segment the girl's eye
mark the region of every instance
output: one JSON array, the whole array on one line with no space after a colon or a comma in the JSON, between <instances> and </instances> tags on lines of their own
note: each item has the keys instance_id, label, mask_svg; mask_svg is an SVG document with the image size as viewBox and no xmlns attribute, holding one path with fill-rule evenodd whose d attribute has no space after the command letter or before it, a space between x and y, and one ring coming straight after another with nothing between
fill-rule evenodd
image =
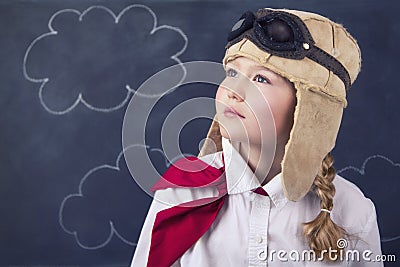
<instances>
[{"instance_id":1,"label":"girl's eye","mask_svg":"<svg viewBox=\"0 0 400 267\"><path fill-rule=\"evenodd\" d=\"M236 71L232 69L228 69L227 72L227 76L236 77L237 76L237 72Z\"/></svg>"},{"instance_id":2,"label":"girl's eye","mask_svg":"<svg viewBox=\"0 0 400 267\"><path fill-rule=\"evenodd\" d=\"M266 82L267 84L271 84L270 80L260 75L257 75L256 77L256 81L259 82L263 83Z\"/></svg>"}]
</instances>

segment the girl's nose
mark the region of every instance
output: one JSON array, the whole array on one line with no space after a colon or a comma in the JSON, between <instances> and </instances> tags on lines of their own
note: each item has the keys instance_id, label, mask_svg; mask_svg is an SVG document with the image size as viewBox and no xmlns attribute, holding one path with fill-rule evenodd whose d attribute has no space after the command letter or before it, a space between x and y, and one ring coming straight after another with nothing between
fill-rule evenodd
<instances>
[{"instance_id":1,"label":"girl's nose","mask_svg":"<svg viewBox=\"0 0 400 267\"><path fill-rule=\"evenodd\" d=\"M243 102L243 98L237 93L229 89L227 89L227 95L229 99L233 99L233 100L241 102L242 100Z\"/></svg>"},{"instance_id":2,"label":"girl's nose","mask_svg":"<svg viewBox=\"0 0 400 267\"><path fill-rule=\"evenodd\" d=\"M235 79L234 81L230 81L224 84L223 86L226 91L228 98L236 101L240 101L240 102L245 100L246 93L246 89L248 85L249 81L246 77L243 77L239 79Z\"/></svg>"}]
</instances>

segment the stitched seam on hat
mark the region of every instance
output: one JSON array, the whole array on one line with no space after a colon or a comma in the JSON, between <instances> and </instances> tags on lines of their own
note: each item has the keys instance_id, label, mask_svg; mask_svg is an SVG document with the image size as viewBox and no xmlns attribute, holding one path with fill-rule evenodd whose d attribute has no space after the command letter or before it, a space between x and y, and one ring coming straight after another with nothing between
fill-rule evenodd
<instances>
[{"instance_id":1,"label":"stitched seam on hat","mask_svg":"<svg viewBox=\"0 0 400 267\"><path fill-rule=\"evenodd\" d=\"M302 20L305 22L305 21L313 19L314 20L316 20L324 22L327 20L331 20L325 15L320 14L316 13L313 13L309 11L303 11L299 13L295 12L290 12L294 10L286 9L288 13L289 13L293 14L297 16ZM301 10L297 10L295 11L299 11Z\"/></svg>"},{"instance_id":2,"label":"stitched seam on hat","mask_svg":"<svg viewBox=\"0 0 400 267\"><path fill-rule=\"evenodd\" d=\"M358 75L361 71L361 65L362 59L361 54L361 50L358 44L356 39L351 35L343 25L336 23L335 22L335 27L342 29L346 36L352 41L356 48L358 52L359 62L359 68L354 78L355 79L351 81L352 83L353 84L356 79L357 79Z\"/></svg>"},{"instance_id":3,"label":"stitched seam on hat","mask_svg":"<svg viewBox=\"0 0 400 267\"><path fill-rule=\"evenodd\" d=\"M238 48L238 51L241 51L242 47L247 41L247 39L243 38Z\"/></svg>"},{"instance_id":4,"label":"stitched seam on hat","mask_svg":"<svg viewBox=\"0 0 400 267\"><path fill-rule=\"evenodd\" d=\"M334 50L335 48L335 35L334 28L332 23L329 23L331 27L332 33L332 46ZM327 88L327 86L331 77L331 75L332 71L330 70L328 74L328 78L324 86L324 88Z\"/></svg>"},{"instance_id":5,"label":"stitched seam on hat","mask_svg":"<svg viewBox=\"0 0 400 267\"><path fill-rule=\"evenodd\" d=\"M323 88L326 89L329 82L329 80L331 77L332 70L331 72L329 69L328 74L328 78Z\"/></svg>"},{"instance_id":6,"label":"stitched seam on hat","mask_svg":"<svg viewBox=\"0 0 400 267\"><path fill-rule=\"evenodd\" d=\"M325 17L325 19L321 19L313 17L311 17L309 18L303 19L304 22L312 20L320 22L327 22L331 25L332 29L334 27L339 27L343 29L347 37L355 43L357 48L359 51L359 62L361 62L361 58L360 55L361 53L359 48L356 42L354 42L355 40L350 34L344 27L344 26L329 19L330 18ZM349 71L347 69L341 61L326 51L325 50L321 50L324 52L330 55L336 59L339 63L343 65L343 66L349 74L350 78L350 84L348 89L346 90L349 90L351 85L352 85L353 81L351 78ZM313 34L310 31L311 35Z\"/></svg>"},{"instance_id":7,"label":"stitched seam on hat","mask_svg":"<svg viewBox=\"0 0 400 267\"><path fill-rule=\"evenodd\" d=\"M326 22L326 20L313 17L308 17L303 20L304 21L308 21L312 20L322 22ZM328 21L330 21L329 18Z\"/></svg>"},{"instance_id":8,"label":"stitched seam on hat","mask_svg":"<svg viewBox=\"0 0 400 267\"><path fill-rule=\"evenodd\" d=\"M295 88L297 89L296 93L296 97L297 101L295 108L293 122L294 120L294 123L291 130L290 130L288 142L285 144L284 151L284 155L282 160L280 164L281 165L282 173L281 183L285 196L290 197L290 195L285 183L285 178L286 171L285 171L287 164L288 153L287 152L293 145L294 133L294 129L297 128L298 123L298 118L302 108L302 106L298 104L301 100L302 95L299 89L300 89L301 83L297 81L293 81L295 84ZM292 201L294 200L292 199L288 199Z\"/></svg>"},{"instance_id":9,"label":"stitched seam on hat","mask_svg":"<svg viewBox=\"0 0 400 267\"><path fill-rule=\"evenodd\" d=\"M317 93L326 97L335 102L337 102L342 103L345 108L347 105L347 100L341 96L335 95L330 94L322 90L320 86L314 85L308 82L304 82L298 79L295 78L293 78L297 80L291 80L288 78L290 81L294 83L296 88L302 88L303 90L307 90Z\"/></svg>"},{"instance_id":10,"label":"stitched seam on hat","mask_svg":"<svg viewBox=\"0 0 400 267\"><path fill-rule=\"evenodd\" d=\"M267 63L269 62L273 55L271 54L270 53L268 57L264 57L264 62Z\"/></svg>"},{"instance_id":11,"label":"stitched seam on hat","mask_svg":"<svg viewBox=\"0 0 400 267\"><path fill-rule=\"evenodd\" d=\"M337 102L343 104L344 107L347 106L347 101L343 101L342 99L327 93L327 92L317 89L313 87L309 87L305 89L307 89L315 93L317 93L324 96L329 98L331 100L335 102Z\"/></svg>"}]
</instances>

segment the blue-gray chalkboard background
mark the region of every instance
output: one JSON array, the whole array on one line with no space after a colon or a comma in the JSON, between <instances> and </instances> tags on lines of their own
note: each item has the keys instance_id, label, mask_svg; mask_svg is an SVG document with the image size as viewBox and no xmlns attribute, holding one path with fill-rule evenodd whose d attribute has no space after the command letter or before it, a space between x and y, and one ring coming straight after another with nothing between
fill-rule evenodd
<instances>
[{"instance_id":1,"label":"blue-gray chalkboard background","mask_svg":"<svg viewBox=\"0 0 400 267\"><path fill-rule=\"evenodd\" d=\"M244 11L270 6L300 9L320 13L344 25L358 41L363 53L362 72L347 96L349 105L345 112L334 152L336 170L343 176L357 184L376 205L382 241L383 253L400 255L400 217L399 212L400 144L398 66L400 39L399 3L395 1L358 0L312 1L281 0L267 1L111 1L98 0L19 1L1 0L0 5L0 236L0 266L129 266L151 198L139 188L131 176L122 157L122 124L126 107L136 87L157 71L177 63L198 60L221 62L228 31ZM178 89L166 97L149 119L147 143L150 156L160 173L167 168L160 149L159 132L166 112L181 102L194 97L214 97L217 86L195 84ZM182 150L186 153L198 154L197 144L206 134L211 120L200 119L191 122L183 128L180 139ZM176 30L162 31L150 36L153 24L166 25ZM128 8L140 4L142 8ZM178 52L178 59L170 59Z\"/></svg>"}]
</instances>

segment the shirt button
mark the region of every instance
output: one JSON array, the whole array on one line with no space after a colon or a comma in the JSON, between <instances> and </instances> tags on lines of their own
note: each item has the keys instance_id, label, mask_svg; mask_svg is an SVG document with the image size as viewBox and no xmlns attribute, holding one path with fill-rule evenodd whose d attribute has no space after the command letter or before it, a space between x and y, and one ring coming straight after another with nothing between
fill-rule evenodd
<instances>
[{"instance_id":1,"label":"shirt button","mask_svg":"<svg viewBox=\"0 0 400 267\"><path fill-rule=\"evenodd\" d=\"M257 239L257 242L261 244L263 241L263 239L260 235Z\"/></svg>"}]
</instances>

